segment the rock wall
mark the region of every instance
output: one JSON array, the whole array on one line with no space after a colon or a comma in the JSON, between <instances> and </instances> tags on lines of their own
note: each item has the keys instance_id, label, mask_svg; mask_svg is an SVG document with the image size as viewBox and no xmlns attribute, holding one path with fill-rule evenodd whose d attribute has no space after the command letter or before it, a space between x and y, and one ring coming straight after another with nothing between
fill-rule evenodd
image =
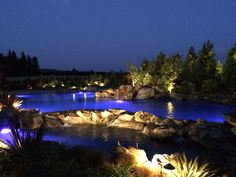
<instances>
[{"instance_id":1,"label":"rock wall","mask_svg":"<svg viewBox=\"0 0 236 177\"><path fill-rule=\"evenodd\" d=\"M96 98L101 98L120 99L124 100L141 99L152 99L150 98L159 99L167 99L180 100L178 101L185 100L190 100L194 101L199 100L216 103L232 105L236 105L236 93L231 95L213 94L203 95L199 93L190 94L176 93L172 93L170 94L165 92L163 88L156 86L149 87L147 86L143 87L139 86L134 87L130 85L121 85L117 90L110 89L99 91L96 92Z\"/></svg>"},{"instance_id":2,"label":"rock wall","mask_svg":"<svg viewBox=\"0 0 236 177\"><path fill-rule=\"evenodd\" d=\"M228 124L206 122L202 120L195 121L187 120L179 120L167 118L166 119L162 119L151 114L146 112L140 111L135 113L131 113L124 110L114 109L109 109L107 110L85 110L69 111L49 113L42 114L42 116L45 121L47 127L59 127L65 124L69 125L90 124L97 124L104 125L108 127L113 127L133 129L150 137L157 139L170 139L174 141L190 140L196 142L197 142L206 147L214 147L221 143L225 144L234 142L235 147L235 137L231 130L231 126Z\"/></svg>"}]
</instances>

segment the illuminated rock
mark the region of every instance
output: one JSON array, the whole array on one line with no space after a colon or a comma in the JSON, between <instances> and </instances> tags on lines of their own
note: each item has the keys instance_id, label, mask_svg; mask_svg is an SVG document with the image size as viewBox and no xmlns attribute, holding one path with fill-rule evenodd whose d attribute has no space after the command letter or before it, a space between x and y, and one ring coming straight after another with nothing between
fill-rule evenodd
<instances>
[{"instance_id":1,"label":"illuminated rock","mask_svg":"<svg viewBox=\"0 0 236 177\"><path fill-rule=\"evenodd\" d=\"M108 126L113 127L126 128L136 130L143 130L144 126L144 124L139 122L131 121L124 121L117 119L112 122L108 124Z\"/></svg>"},{"instance_id":2,"label":"illuminated rock","mask_svg":"<svg viewBox=\"0 0 236 177\"><path fill-rule=\"evenodd\" d=\"M114 93L114 98L118 100L132 100L134 96L135 92L134 86L133 88L131 85L121 85Z\"/></svg>"},{"instance_id":3,"label":"illuminated rock","mask_svg":"<svg viewBox=\"0 0 236 177\"><path fill-rule=\"evenodd\" d=\"M95 94L96 98L113 98L114 96L114 90L112 89L105 89L107 90L98 91L97 90Z\"/></svg>"},{"instance_id":4,"label":"illuminated rock","mask_svg":"<svg viewBox=\"0 0 236 177\"><path fill-rule=\"evenodd\" d=\"M132 120L134 116L129 114L121 114L123 115L119 115L118 118L119 120L124 121L131 121Z\"/></svg>"},{"instance_id":5,"label":"illuminated rock","mask_svg":"<svg viewBox=\"0 0 236 177\"><path fill-rule=\"evenodd\" d=\"M147 88L143 88L139 89L137 94L136 99L149 99L154 97L155 96L155 92L154 88L145 87Z\"/></svg>"},{"instance_id":6,"label":"illuminated rock","mask_svg":"<svg viewBox=\"0 0 236 177\"><path fill-rule=\"evenodd\" d=\"M156 123L160 122L160 119L154 115L153 114L142 111L139 111L135 113L134 116L134 120L138 122L149 123Z\"/></svg>"}]
</instances>

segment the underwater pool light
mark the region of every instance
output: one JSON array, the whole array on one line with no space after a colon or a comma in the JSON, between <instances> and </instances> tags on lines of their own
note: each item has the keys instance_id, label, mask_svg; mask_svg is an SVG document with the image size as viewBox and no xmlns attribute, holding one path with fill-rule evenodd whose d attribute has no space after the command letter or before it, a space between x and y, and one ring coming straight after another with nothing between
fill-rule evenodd
<instances>
[{"instance_id":1,"label":"underwater pool light","mask_svg":"<svg viewBox=\"0 0 236 177\"><path fill-rule=\"evenodd\" d=\"M7 134L11 132L12 131L8 128L3 128L0 132L2 134Z\"/></svg>"}]
</instances>

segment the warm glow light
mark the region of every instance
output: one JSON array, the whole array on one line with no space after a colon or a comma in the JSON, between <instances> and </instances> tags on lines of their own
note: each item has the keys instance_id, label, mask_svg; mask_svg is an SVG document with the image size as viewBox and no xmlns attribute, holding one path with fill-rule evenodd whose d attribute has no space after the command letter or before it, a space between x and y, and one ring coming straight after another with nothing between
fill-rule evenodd
<instances>
[{"instance_id":1,"label":"warm glow light","mask_svg":"<svg viewBox=\"0 0 236 177\"><path fill-rule=\"evenodd\" d=\"M170 93L171 93L174 87L174 83L170 83L168 87L169 94Z\"/></svg>"},{"instance_id":2,"label":"warm glow light","mask_svg":"<svg viewBox=\"0 0 236 177\"><path fill-rule=\"evenodd\" d=\"M104 85L105 87L105 83L100 83L99 86L103 87Z\"/></svg>"},{"instance_id":3,"label":"warm glow light","mask_svg":"<svg viewBox=\"0 0 236 177\"><path fill-rule=\"evenodd\" d=\"M12 131L8 128L3 128L0 133L3 134L7 134L11 132Z\"/></svg>"},{"instance_id":4,"label":"warm glow light","mask_svg":"<svg viewBox=\"0 0 236 177\"><path fill-rule=\"evenodd\" d=\"M174 108L174 106L172 102L168 102L167 104L167 108L168 116L167 117L169 118L173 118Z\"/></svg>"},{"instance_id":5,"label":"warm glow light","mask_svg":"<svg viewBox=\"0 0 236 177\"><path fill-rule=\"evenodd\" d=\"M64 87L65 86L62 82L61 86Z\"/></svg>"},{"instance_id":6,"label":"warm glow light","mask_svg":"<svg viewBox=\"0 0 236 177\"><path fill-rule=\"evenodd\" d=\"M0 148L7 149L9 149L9 146L4 142L0 140Z\"/></svg>"},{"instance_id":7,"label":"warm glow light","mask_svg":"<svg viewBox=\"0 0 236 177\"><path fill-rule=\"evenodd\" d=\"M21 100L15 100L12 106L15 108L19 108L22 104L23 101Z\"/></svg>"},{"instance_id":8,"label":"warm glow light","mask_svg":"<svg viewBox=\"0 0 236 177\"><path fill-rule=\"evenodd\" d=\"M209 170L209 165L208 163L202 164L204 165L199 165L197 158L195 160L191 160L189 161L185 155L186 154L180 155L182 154L170 154L172 155L164 154L155 154L152 159L153 160L149 161L144 150L132 148L133 147L126 149L125 147L125 152L131 156L134 160L135 165L140 168L146 168L151 172L153 176L159 174L160 176L177 177L184 176L188 176L189 174L193 174L190 176L206 176L213 177L214 175L214 171Z\"/></svg>"}]
</instances>

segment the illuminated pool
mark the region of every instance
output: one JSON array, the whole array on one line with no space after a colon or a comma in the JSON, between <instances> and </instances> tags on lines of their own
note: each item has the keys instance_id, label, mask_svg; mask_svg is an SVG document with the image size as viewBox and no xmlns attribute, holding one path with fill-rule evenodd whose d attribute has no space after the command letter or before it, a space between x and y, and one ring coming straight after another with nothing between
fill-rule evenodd
<instances>
[{"instance_id":1,"label":"illuminated pool","mask_svg":"<svg viewBox=\"0 0 236 177\"><path fill-rule=\"evenodd\" d=\"M196 101L179 101L157 100L136 100L132 101L114 100L104 100L95 98L95 93L91 92L79 92L75 93L54 93L32 94L28 94L18 95L23 101L22 108L34 108L38 109L42 112L48 112L69 110L84 109L104 109L117 108L124 109L129 111L134 112L142 110L153 114L157 116L163 117L167 117L181 119L191 119L195 120L199 118L203 118L208 121L215 122L223 122L224 120L223 114L232 111L233 107L225 105Z\"/></svg>"},{"instance_id":2,"label":"illuminated pool","mask_svg":"<svg viewBox=\"0 0 236 177\"><path fill-rule=\"evenodd\" d=\"M181 143L172 143L171 145L167 142L156 141L156 140L149 138L143 134L134 130L126 129L122 129L109 127L98 125L90 125L82 125L52 129L47 129L43 139L49 141L55 141L63 144L68 147L72 147L78 145L87 147L91 148L95 148L112 155L113 148L117 146L118 142L122 145L126 147L131 146L140 148L145 150L150 158L157 153L168 153L168 154L177 152L181 153L184 152L191 156L195 156L199 155L201 149L193 144ZM5 129L4 132L0 132L0 139L6 141L6 140L11 141L11 137L10 132L5 132Z\"/></svg>"}]
</instances>

